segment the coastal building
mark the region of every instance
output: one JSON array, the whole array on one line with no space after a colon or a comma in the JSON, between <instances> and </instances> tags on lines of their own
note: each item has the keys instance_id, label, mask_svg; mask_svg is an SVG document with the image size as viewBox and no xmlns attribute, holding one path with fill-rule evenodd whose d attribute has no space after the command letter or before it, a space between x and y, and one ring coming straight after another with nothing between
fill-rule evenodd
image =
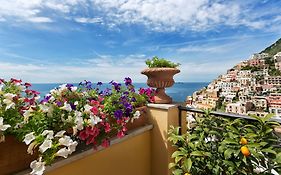
<instances>
[{"instance_id":1,"label":"coastal building","mask_svg":"<svg viewBox=\"0 0 281 175\"><path fill-rule=\"evenodd\" d=\"M269 107L269 112L273 114L275 115L273 116L280 117L281 117L281 108L273 107Z\"/></svg>"},{"instance_id":2,"label":"coastal building","mask_svg":"<svg viewBox=\"0 0 281 175\"><path fill-rule=\"evenodd\" d=\"M248 111L253 110L254 108L254 106L252 102L239 102L241 101L234 103L230 103L226 105L226 112L233 113L241 114L242 115L246 115Z\"/></svg>"},{"instance_id":3,"label":"coastal building","mask_svg":"<svg viewBox=\"0 0 281 175\"><path fill-rule=\"evenodd\" d=\"M275 62L281 62L281 52L279 52L273 56Z\"/></svg>"},{"instance_id":4,"label":"coastal building","mask_svg":"<svg viewBox=\"0 0 281 175\"><path fill-rule=\"evenodd\" d=\"M264 59L252 58L254 59L250 59L248 62L248 63L250 66L259 67L264 67L265 65L265 60Z\"/></svg>"},{"instance_id":5,"label":"coastal building","mask_svg":"<svg viewBox=\"0 0 281 175\"><path fill-rule=\"evenodd\" d=\"M257 110L258 109L265 110L267 107L267 102L266 97L262 96L253 96L251 99L251 100Z\"/></svg>"},{"instance_id":6,"label":"coastal building","mask_svg":"<svg viewBox=\"0 0 281 175\"><path fill-rule=\"evenodd\" d=\"M239 102L235 103L230 103L226 105L226 112L231 113L233 113L242 114L242 115L247 113L246 107L246 103L242 102Z\"/></svg>"},{"instance_id":7,"label":"coastal building","mask_svg":"<svg viewBox=\"0 0 281 175\"><path fill-rule=\"evenodd\" d=\"M281 71L281 60L280 60L280 62L277 62L275 63L275 69L279 70L279 71ZM281 58L280 58L281 59Z\"/></svg>"},{"instance_id":8,"label":"coastal building","mask_svg":"<svg viewBox=\"0 0 281 175\"><path fill-rule=\"evenodd\" d=\"M264 84L267 85L280 86L281 84L281 76L265 76L264 79Z\"/></svg>"},{"instance_id":9,"label":"coastal building","mask_svg":"<svg viewBox=\"0 0 281 175\"><path fill-rule=\"evenodd\" d=\"M257 53L253 54L250 58L250 60L253 59L263 59L270 56L268 53Z\"/></svg>"}]
</instances>

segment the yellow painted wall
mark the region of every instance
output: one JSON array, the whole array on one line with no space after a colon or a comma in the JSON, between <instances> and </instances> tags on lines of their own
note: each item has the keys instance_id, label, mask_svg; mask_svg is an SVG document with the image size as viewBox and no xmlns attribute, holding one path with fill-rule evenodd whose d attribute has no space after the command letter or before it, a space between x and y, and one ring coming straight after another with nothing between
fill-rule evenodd
<instances>
[{"instance_id":1,"label":"yellow painted wall","mask_svg":"<svg viewBox=\"0 0 281 175\"><path fill-rule=\"evenodd\" d=\"M150 130L141 134L117 144L113 145L108 148L98 152L92 154L82 159L75 161L64 166L56 169L45 174L50 175L150 175L151 171L151 144L151 135Z\"/></svg>"},{"instance_id":2,"label":"yellow painted wall","mask_svg":"<svg viewBox=\"0 0 281 175\"><path fill-rule=\"evenodd\" d=\"M168 137L168 131L171 125L176 126L178 126L178 109L177 105L163 104L162 106L167 109L160 108L156 106L157 107L149 107L148 110L149 123L153 124L153 129L151 132L151 168L152 166L151 173L153 175L170 175L171 173L172 172L168 169L168 165L171 161L172 163L171 155L174 151L174 149L167 139Z\"/></svg>"}]
</instances>

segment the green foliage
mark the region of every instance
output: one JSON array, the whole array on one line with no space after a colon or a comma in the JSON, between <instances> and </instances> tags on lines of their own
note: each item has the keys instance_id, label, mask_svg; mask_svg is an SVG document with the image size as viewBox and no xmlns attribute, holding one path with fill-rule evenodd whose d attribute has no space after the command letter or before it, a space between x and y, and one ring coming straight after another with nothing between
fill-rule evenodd
<instances>
[{"instance_id":1,"label":"green foliage","mask_svg":"<svg viewBox=\"0 0 281 175\"><path fill-rule=\"evenodd\" d=\"M145 62L148 67L151 68L160 67L175 68L179 66L181 64L177 63L174 63L170 61L163 58L159 58L156 56L155 56L151 59L146 60L146 62Z\"/></svg>"},{"instance_id":2,"label":"green foliage","mask_svg":"<svg viewBox=\"0 0 281 175\"><path fill-rule=\"evenodd\" d=\"M261 52L263 53L267 53L271 55L275 55L276 53L281 52L281 37L280 39L270 46L266 48L266 49Z\"/></svg>"},{"instance_id":3,"label":"green foliage","mask_svg":"<svg viewBox=\"0 0 281 175\"><path fill-rule=\"evenodd\" d=\"M255 66L251 66L248 65L243 67L242 66L241 70L251 70L251 72L253 72L261 70L260 68Z\"/></svg>"},{"instance_id":4,"label":"green foliage","mask_svg":"<svg viewBox=\"0 0 281 175\"><path fill-rule=\"evenodd\" d=\"M181 135L178 134L178 128L171 127L168 140L172 142L177 149L172 155L174 162L170 163L169 168L173 170L173 174L182 174L187 173L191 174L210 175L214 174L219 175L240 175L257 174L257 168L262 167L265 169L259 174L270 174L272 169L280 173L281 171L281 154L280 143L280 139L272 132L274 126L279 124L268 120L273 116L268 116L264 118L255 117L256 120L252 120L227 118L218 117L206 114L201 117L196 117L196 126L188 132ZM244 156L240 150L242 146L246 146L250 152L250 156ZM242 137L247 139L246 145L242 145L240 141Z\"/></svg>"}]
</instances>

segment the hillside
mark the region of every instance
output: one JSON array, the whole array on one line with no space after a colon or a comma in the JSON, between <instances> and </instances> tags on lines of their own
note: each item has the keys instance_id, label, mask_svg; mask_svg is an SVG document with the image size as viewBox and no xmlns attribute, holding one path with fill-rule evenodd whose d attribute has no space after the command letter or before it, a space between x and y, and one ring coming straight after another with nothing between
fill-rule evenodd
<instances>
[{"instance_id":1,"label":"hillside","mask_svg":"<svg viewBox=\"0 0 281 175\"><path fill-rule=\"evenodd\" d=\"M266 48L266 49L261 52L262 53L267 53L273 56L274 55L279 52L281 52L281 37L280 39L270 46Z\"/></svg>"}]
</instances>

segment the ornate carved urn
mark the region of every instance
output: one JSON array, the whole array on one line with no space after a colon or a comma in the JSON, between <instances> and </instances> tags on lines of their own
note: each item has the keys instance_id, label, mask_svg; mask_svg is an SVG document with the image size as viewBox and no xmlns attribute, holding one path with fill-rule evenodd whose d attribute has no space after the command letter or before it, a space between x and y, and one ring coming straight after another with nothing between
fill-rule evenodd
<instances>
[{"instance_id":1,"label":"ornate carved urn","mask_svg":"<svg viewBox=\"0 0 281 175\"><path fill-rule=\"evenodd\" d=\"M172 98L168 96L165 92L165 88L170 87L175 83L174 79L173 78L174 75L180 72L180 70L176 68L148 68L140 72L148 77L147 84L148 86L152 87L157 88L156 90L155 103L162 104L172 103Z\"/></svg>"}]
</instances>

